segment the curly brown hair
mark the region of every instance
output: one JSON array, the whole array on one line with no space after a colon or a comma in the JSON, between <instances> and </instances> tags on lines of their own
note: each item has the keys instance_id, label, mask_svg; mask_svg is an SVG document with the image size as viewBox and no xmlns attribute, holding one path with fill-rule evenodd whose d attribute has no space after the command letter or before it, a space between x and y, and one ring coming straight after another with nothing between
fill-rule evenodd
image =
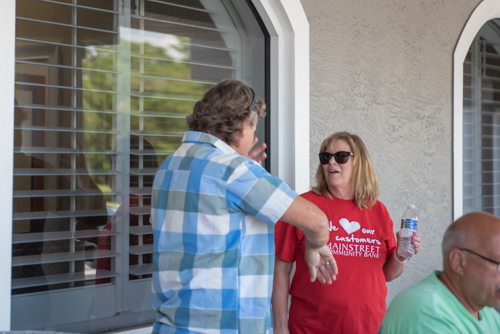
<instances>
[{"instance_id":1,"label":"curly brown hair","mask_svg":"<svg viewBox=\"0 0 500 334\"><path fill-rule=\"evenodd\" d=\"M237 135L241 133L243 123L247 121L253 126L259 119L265 117L266 113L266 103L256 95L252 89L240 81L235 79L227 79L222 81L205 93L202 99L195 104L192 114L186 117L189 130L204 132L212 134L230 145L234 145L238 148L238 143L236 139ZM255 96L256 100L255 106L249 111Z\"/></svg>"}]
</instances>

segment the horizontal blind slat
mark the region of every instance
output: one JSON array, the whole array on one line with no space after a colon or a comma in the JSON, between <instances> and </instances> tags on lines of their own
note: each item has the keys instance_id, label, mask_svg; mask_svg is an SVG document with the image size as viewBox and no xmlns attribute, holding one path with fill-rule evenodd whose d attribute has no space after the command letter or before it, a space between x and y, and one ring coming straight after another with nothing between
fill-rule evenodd
<instances>
[{"instance_id":1,"label":"horizontal blind slat","mask_svg":"<svg viewBox=\"0 0 500 334\"><path fill-rule=\"evenodd\" d=\"M130 234L135 235L140 235L151 234L153 233L151 225L143 225L141 226L131 226L130 229Z\"/></svg>"},{"instance_id":2,"label":"horizontal blind slat","mask_svg":"<svg viewBox=\"0 0 500 334\"><path fill-rule=\"evenodd\" d=\"M21 20L25 21L41 23L67 27L71 28L82 29L112 34L118 35L118 31L100 29L96 28L93 28L85 26L70 24L62 23L51 21L42 20L16 16L16 20Z\"/></svg>"},{"instance_id":3,"label":"horizontal blind slat","mask_svg":"<svg viewBox=\"0 0 500 334\"><path fill-rule=\"evenodd\" d=\"M73 190L18 190L14 191L13 198L22 198L45 197L53 197L76 196L81 196L104 195L114 195L120 193L116 191L109 191L105 192L98 189L77 189Z\"/></svg>"},{"instance_id":4,"label":"horizontal blind slat","mask_svg":"<svg viewBox=\"0 0 500 334\"><path fill-rule=\"evenodd\" d=\"M15 168L14 172L14 176L56 176L89 175L117 175L118 173L114 171L103 169L94 169L91 173L86 169L77 169L73 170L69 169L64 169L32 168Z\"/></svg>"},{"instance_id":5,"label":"horizontal blind slat","mask_svg":"<svg viewBox=\"0 0 500 334\"><path fill-rule=\"evenodd\" d=\"M140 245L130 246L129 249L129 253L134 255L147 254L152 253L153 251L153 244L148 244L144 245Z\"/></svg>"},{"instance_id":6,"label":"horizontal blind slat","mask_svg":"<svg viewBox=\"0 0 500 334\"><path fill-rule=\"evenodd\" d=\"M150 195L152 192L152 187L131 187L130 189L130 193L133 195Z\"/></svg>"},{"instance_id":7,"label":"horizontal blind slat","mask_svg":"<svg viewBox=\"0 0 500 334\"><path fill-rule=\"evenodd\" d=\"M18 266L40 264L74 261L96 259L101 258L105 258L116 257L117 254L113 251L105 250L89 250L85 251L61 253L52 253L39 255L17 256L12 257L12 266Z\"/></svg>"},{"instance_id":8,"label":"horizontal blind slat","mask_svg":"<svg viewBox=\"0 0 500 334\"><path fill-rule=\"evenodd\" d=\"M216 28L212 28L199 25L185 23L162 19L155 19L155 18L140 16L142 17L136 18L142 20L160 23L165 23L185 27L198 29L211 31L216 32L229 34L231 32L227 30Z\"/></svg>"},{"instance_id":9,"label":"horizontal blind slat","mask_svg":"<svg viewBox=\"0 0 500 334\"><path fill-rule=\"evenodd\" d=\"M168 118L184 119L189 115L185 114L163 113L159 112L154 112L146 111L142 112L136 111L131 111L131 115L133 116L142 117L149 117Z\"/></svg>"},{"instance_id":10,"label":"horizontal blind slat","mask_svg":"<svg viewBox=\"0 0 500 334\"><path fill-rule=\"evenodd\" d=\"M479 111L480 114L489 115L495 116L500 115L500 112L488 111ZM464 114L475 115L479 112L478 111L472 110L464 110ZM474 124L475 126L475 123L466 123L469 124ZM500 103L497 104L500 106Z\"/></svg>"},{"instance_id":11,"label":"horizontal blind slat","mask_svg":"<svg viewBox=\"0 0 500 334\"><path fill-rule=\"evenodd\" d=\"M151 0L146 0L149 2L163 4L171 6L173 6L188 9L203 12L212 14L216 14L218 13L205 9L199 8L172 3L167 1Z\"/></svg>"},{"instance_id":12,"label":"horizontal blind slat","mask_svg":"<svg viewBox=\"0 0 500 334\"><path fill-rule=\"evenodd\" d=\"M131 168L130 170L130 174L133 175L144 175L142 176L149 175L155 175L157 168Z\"/></svg>"},{"instance_id":13,"label":"horizontal blind slat","mask_svg":"<svg viewBox=\"0 0 500 334\"><path fill-rule=\"evenodd\" d=\"M141 74L131 73L131 76L137 78L145 78L152 79L167 80L177 82L184 82L201 84L216 85L217 83L218 82L212 81L206 81L194 80L184 79L172 77L166 77L150 75Z\"/></svg>"},{"instance_id":14,"label":"horizontal blind slat","mask_svg":"<svg viewBox=\"0 0 500 334\"><path fill-rule=\"evenodd\" d=\"M176 60L169 58L155 57L141 54L132 52L131 54L132 58L136 58L152 60L163 61L172 63L187 64L206 67L219 68L224 69L237 70L238 68L234 66L225 65L221 65L204 62L194 61L188 61Z\"/></svg>"},{"instance_id":15,"label":"horizontal blind slat","mask_svg":"<svg viewBox=\"0 0 500 334\"><path fill-rule=\"evenodd\" d=\"M14 129L17 130L26 130L39 131L62 132L69 132L88 133L111 134L116 134L119 132L115 130L104 130L84 128L71 128L43 126L15 126Z\"/></svg>"},{"instance_id":16,"label":"horizontal blind slat","mask_svg":"<svg viewBox=\"0 0 500 334\"><path fill-rule=\"evenodd\" d=\"M36 242L40 242L73 239L80 239L96 237L115 236L119 234L115 231L105 230L100 231L98 230L91 230L87 231L77 231L73 232L69 231L52 232L34 233L13 234L13 244L29 243Z\"/></svg>"},{"instance_id":17,"label":"horizontal blind slat","mask_svg":"<svg viewBox=\"0 0 500 334\"><path fill-rule=\"evenodd\" d=\"M176 151L172 150L146 150L148 149L141 150L137 150L133 149L135 150L130 150L130 155L138 156L157 155L170 155L174 153Z\"/></svg>"},{"instance_id":18,"label":"horizontal blind slat","mask_svg":"<svg viewBox=\"0 0 500 334\"><path fill-rule=\"evenodd\" d=\"M78 112L87 113L113 114L117 114L117 110L104 110L86 109L82 108L62 107L49 105L31 104L16 104L15 107L17 108L38 109L42 109L60 111Z\"/></svg>"},{"instance_id":19,"label":"horizontal blind slat","mask_svg":"<svg viewBox=\"0 0 500 334\"><path fill-rule=\"evenodd\" d=\"M496 183L487 182L479 184L473 183L463 183L470 187L472 186L476 187L477 186L500 186L500 183Z\"/></svg>"},{"instance_id":20,"label":"horizontal blind slat","mask_svg":"<svg viewBox=\"0 0 500 334\"><path fill-rule=\"evenodd\" d=\"M166 137L183 138L184 134L184 133L167 132L153 131L145 131L131 130L131 134L139 136L149 136L162 137Z\"/></svg>"},{"instance_id":21,"label":"horizontal blind slat","mask_svg":"<svg viewBox=\"0 0 500 334\"><path fill-rule=\"evenodd\" d=\"M498 195L481 195L480 198L483 199L498 198ZM476 199L479 197L475 196L466 196L464 195L463 199Z\"/></svg>"},{"instance_id":22,"label":"horizontal blind slat","mask_svg":"<svg viewBox=\"0 0 500 334\"><path fill-rule=\"evenodd\" d=\"M153 270L153 265L151 264L143 264L141 265L131 265L129 268L129 273L132 275L137 276L149 274L152 274Z\"/></svg>"},{"instance_id":23,"label":"horizontal blind slat","mask_svg":"<svg viewBox=\"0 0 500 334\"><path fill-rule=\"evenodd\" d=\"M16 86L17 85L28 86L32 86L48 88L64 89L68 89L85 92L107 93L112 94L117 94L120 92L116 91L102 90L97 89L93 89L81 87L64 86L58 85L42 84L38 83L26 82L15 81Z\"/></svg>"},{"instance_id":24,"label":"horizontal blind slat","mask_svg":"<svg viewBox=\"0 0 500 334\"><path fill-rule=\"evenodd\" d=\"M88 9L97 11L102 12L112 13L116 14L120 14L120 12L118 11L107 10L105 9L94 7L87 6L70 3L66 3L58 1L50 0L36 0L40 2L45 2L55 4L72 7L77 8ZM147 0L150 1L152 0Z\"/></svg>"},{"instance_id":25,"label":"horizontal blind slat","mask_svg":"<svg viewBox=\"0 0 500 334\"><path fill-rule=\"evenodd\" d=\"M119 72L111 70L104 70L100 69L92 68L77 66L62 65L58 64L43 63L31 61L20 60L16 60L15 63L17 64L21 64L39 66L44 66L54 68L81 70L83 71L98 72L106 73L119 74Z\"/></svg>"},{"instance_id":26,"label":"horizontal blind slat","mask_svg":"<svg viewBox=\"0 0 500 334\"><path fill-rule=\"evenodd\" d=\"M94 274L86 274L83 272L77 272L68 274L52 275L42 277L38 277L18 279L12 279L12 289L16 289L23 288L56 284L73 282L91 280L114 277L118 276L117 274L111 271L107 270L99 270Z\"/></svg>"},{"instance_id":27,"label":"horizontal blind slat","mask_svg":"<svg viewBox=\"0 0 500 334\"><path fill-rule=\"evenodd\" d=\"M199 100L199 97L182 96L170 94L145 93L135 91L131 91L130 96L134 97L143 98L168 99L167 100L189 101L196 102Z\"/></svg>"},{"instance_id":28,"label":"horizontal blind slat","mask_svg":"<svg viewBox=\"0 0 500 334\"><path fill-rule=\"evenodd\" d=\"M151 207L149 206L142 206L140 207L131 207L129 213L130 211L130 214L139 216L140 215L147 215L151 213Z\"/></svg>"},{"instance_id":29,"label":"horizontal blind slat","mask_svg":"<svg viewBox=\"0 0 500 334\"><path fill-rule=\"evenodd\" d=\"M484 174L491 175L495 174L496 175L500 175L500 171L496 171L492 170L486 171L478 170L480 171L470 171L468 172L464 171L464 174Z\"/></svg>"},{"instance_id":30,"label":"horizontal blind slat","mask_svg":"<svg viewBox=\"0 0 500 334\"><path fill-rule=\"evenodd\" d=\"M104 154L108 155L110 154L114 154L117 152L110 150L98 150L77 148L75 149L58 148L46 147L17 147L14 149L14 153L33 154L99 154L103 155ZM44 129L39 131L45 131ZM76 175L81 175L79 174L73 174ZM78 132L77 130L73 132Z\"/></svg>"},{"instance_id":31,"label":"horizontal blind slat","mask_svg":"<svg viewBox=\"0 0 500 334\"><path fill-rule=\"evenodd\" d=\"M108 214L106 210L102 209L89 209L85 210L72 210L50 211L20 212L13 213L13 221L21 220L42 219L52 219L67 218L76 217L74 218L83 217L88 217L107 216Z\"/></svg>"},{"instance_id":32,"label":"horizontal blind slat","mask_svg":"<svg viewBox=\"0 0 500 334\"><path fill-rule=\"evenodd\" d=\"M60 46L72 48L87 49L88 49L88 46L75 45L71 44L61 43L32 39L25 38L19 37L15 37L16 41L21 41L35 43L45 44L55 46ZM100 51L112 53L118 53L118 50L115 50L107 48L100 48L97 46L93 46L93 47L96 51Z\"/></svg>"}]
</instances>

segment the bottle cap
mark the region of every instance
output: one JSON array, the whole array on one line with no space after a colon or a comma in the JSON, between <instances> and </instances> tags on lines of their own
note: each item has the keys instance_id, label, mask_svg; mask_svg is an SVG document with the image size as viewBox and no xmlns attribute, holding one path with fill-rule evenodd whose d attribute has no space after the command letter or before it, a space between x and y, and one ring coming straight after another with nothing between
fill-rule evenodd
<instances>
[{"instance_id":1,"label":"bottle cap","mask_svg":"<svg viewBox=\"0 0 500 334\"><path fill-rule=\"evenodd\" d=\"M407 210L415 210L415 205L413 204L408 204L407 206Z\"/></svg>"}]
</instances>

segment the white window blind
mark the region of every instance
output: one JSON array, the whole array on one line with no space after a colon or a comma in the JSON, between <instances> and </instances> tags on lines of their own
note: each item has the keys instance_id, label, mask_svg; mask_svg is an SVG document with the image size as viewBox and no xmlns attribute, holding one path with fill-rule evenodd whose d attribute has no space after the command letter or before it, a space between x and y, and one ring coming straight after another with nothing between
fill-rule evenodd
<instances>
[{"instance_id":1,"label":"white window blind","mask_svg":"<svg viewBox=\"0 0 500 334\"><path fill-rule=\"evenodd\" d=\"M482 211L500 215L500 67L500 29L497 20L492 20L485 24L475 38L464 62L463 141L463 214L474 211Z\"/></svg>"},{"instance_id":2,"label":"white window blind","mask_svg":"<svg viewBox=\"0 0 500 334\"><path fill-rule=\"evenodd\" d=\"M12 288L12 330L38 329L77 332L89 332L149 322L155 318L150 305L153 237L149 218L152 180L160 163L177 148L186 129L185 119L205 91L224 78L238 78L253 86L259 95L265 96L265 37L246 2L213 0L16 0L16 93L15 114Z\"/></svg>"}]
</instances>

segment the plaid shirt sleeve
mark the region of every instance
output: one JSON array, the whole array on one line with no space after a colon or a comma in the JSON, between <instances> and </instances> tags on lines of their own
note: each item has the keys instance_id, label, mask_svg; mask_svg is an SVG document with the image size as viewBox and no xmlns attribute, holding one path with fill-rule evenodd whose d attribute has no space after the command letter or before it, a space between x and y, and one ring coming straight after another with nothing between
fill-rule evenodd
<instances>
[{"instance_id":1,"label":"plaid shirt sleeve","mask_svg":"<svg viewBox=\"0 0 500 334\"><path fill-rule=\"evenodd\" d=\"M240 210L247 214L253 216L269 225L274 226L291 204L298 194L290 189L287 184L280 179L271 175L260 165L251 160L248 160L244 163L239 165L228 179L226 200L228 207Z\"/></svg>"}]
</instances>

